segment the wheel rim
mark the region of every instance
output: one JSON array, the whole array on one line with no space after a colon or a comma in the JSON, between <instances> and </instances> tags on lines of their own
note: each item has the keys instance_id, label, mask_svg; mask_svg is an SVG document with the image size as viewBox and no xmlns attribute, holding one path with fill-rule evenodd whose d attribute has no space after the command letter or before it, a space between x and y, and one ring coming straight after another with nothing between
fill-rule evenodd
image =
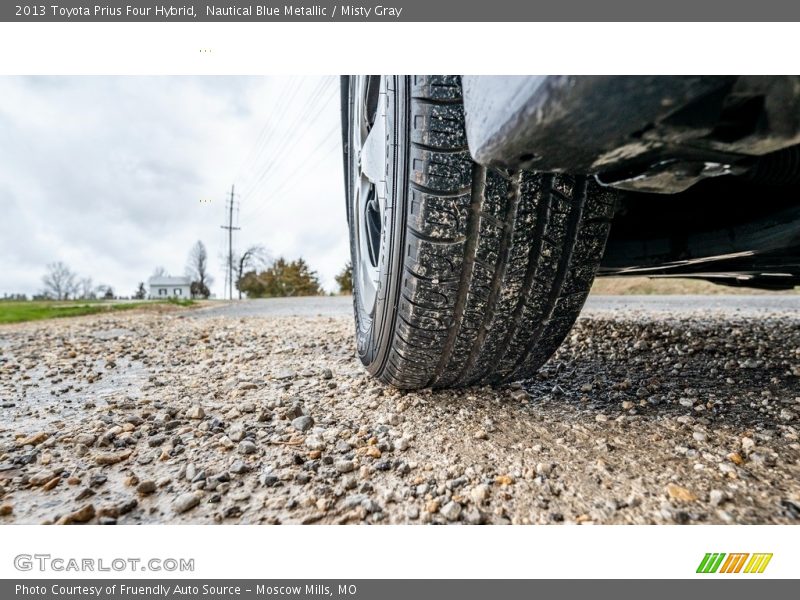
<instances>
[{"instance_id":1,"label":"wheel rim","mask_svg":"<svg viewBox=\"0 0 800 600\"><path fill-rule=\"evenodd\" d=\"M351 158L354 162L352 170L353 211L357 256L354 266L355 283L359 299L366 314L373 316L380 285L380 266L382 258L386 202L387 149L386 144L386 91L384 78L376 76L356 77L352 124L352 145Z\"/></svg>"}]
</instances>

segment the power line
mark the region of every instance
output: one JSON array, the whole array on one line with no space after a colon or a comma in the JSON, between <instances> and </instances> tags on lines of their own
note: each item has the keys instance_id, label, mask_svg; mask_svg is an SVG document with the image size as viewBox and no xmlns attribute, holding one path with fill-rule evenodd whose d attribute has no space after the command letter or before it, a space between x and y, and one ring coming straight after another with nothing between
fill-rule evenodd
<instances>
[{"instance_id":1,"label":"power line","mask_svg":"<svg viewBox=\"0 0 800 600\"><path fill-rule=\"evenodd\" d=\"M274 108L270 113L253 145L245 156L237 172L235 179L238 180L247 166L251 163L257 162L260 155L267 146L267 133L270 129L274 129L275 123L281 123L287 110L292 104L297 94L301 88L305 77L301 78L292 78L288 84L283 88L279 98Z\"/></svg>"},{"instance_id":2,"label":"power line","mask_svg":"<svg viewBox=\"0 0 800 600\"><path fill-rule=\"evenodd\" d=\"M272 185L265 190L264 196L260 203L250 211L246 213L247 217L251 218L259 213L290 184L295 181L295 177L303 170L313 171L314 168L325 159L329 158L330 154L340 148L340 141L336 135L339 131L339 126L335 125L328 133L320 143L306 156L306 160L298 165L294 170L289 173L276 183L272 181ZM326 146L325 144L336 137L335 144ZM318 156L317 153L322 149L327 150ZM313 157L318 159L312 162Z\"/></svg>"},{"instance_id":3,"label":"power line","mask_svg":"<svg viewBox=\"0 0 800 600\"><path fill-rule=\"evenodd\" d=\"M311 130L322 112L321 108L328 104L335 94L331 93L326 96L326 92L335 92L335 89L331 90L333 79L327 79L319 82L306 101L305 105L296 115L279 140L265 157L263 170L249 186L243 194L243 198L248 198L260 187L267 178L291 153L298 146L298 142ZM320 99L323 101L321 107L319 103Z\"/></svg>"}]
</instances>

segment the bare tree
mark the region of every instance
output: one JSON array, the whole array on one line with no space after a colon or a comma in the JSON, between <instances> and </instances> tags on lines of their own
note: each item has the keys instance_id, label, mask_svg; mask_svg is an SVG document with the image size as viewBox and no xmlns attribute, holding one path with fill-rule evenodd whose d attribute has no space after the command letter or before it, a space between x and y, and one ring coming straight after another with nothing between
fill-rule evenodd
<instances>
[{"instance_id":1,"label":"bare tree","mask_svg":"<svg viewBox=\"0 0 800 600\"><path fill-rule=\"evenodd\" d=\"M268 260L268 255L265 249L259 245L254 245L249 247L240 255L236 255L232 257L234 264L230 267L234 269L236 285L238 292L238 298L242 299L242 290L240 287L240 283L245 274L252 270L256 270Z\"/></svg>"},{"instance_id":2,"label":"bare tree","mask_svg":"<svg viewBox=\"0 0 800 600\"><path fill-rule=\"evenodd\" d=\"M207 298L210 294L209 286L214 282L208 271L208 257L205 245L199 239L191 250L189 256L186 269L186 273L192 279L192 296L199 296Z\"/></svg>"},{"instance_id":3,"label":"bare tree","mask_svg":"<svg viewBox=\"0 0 800 600\"><path fill-rule=\"evenodd\" d=\"M95 299L96 295L95 288L91 277L87 277L81 279L78 284L79 294L80 299Z\"/></svg>"},{"instance_id":4,"label":"bare tree","mask_svg":"<svg viewBox=\"0 0 800 600\"><path fill-rule=\"evenodd\" d=\"M77 293L78 287L76 283L76 276L65 263L59 261L47 265L47 271L42 279L44 286L44 294L57 300L65 300Z\"/></svg>"},{"instance_id":5,"label":"bare tree","mask_svg":"<svg viewBox=\"0 0 800 600\"><path fill-rule=\"evenodd\" d=\"M169 274L166 269L162 266L159 266L154 269L152 276L151 274L151 279L154 278L165 277L169 276Z\"/></svg>"}]
</instances>

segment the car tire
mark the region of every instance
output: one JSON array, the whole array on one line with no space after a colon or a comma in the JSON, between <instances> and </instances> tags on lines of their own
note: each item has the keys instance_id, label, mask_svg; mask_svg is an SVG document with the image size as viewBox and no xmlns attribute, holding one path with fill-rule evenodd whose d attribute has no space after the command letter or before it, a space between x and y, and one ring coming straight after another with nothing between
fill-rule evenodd
<instances>
[{"instance_id":1,"label":"car tire","mask_svg":"<svg viewBox=\"0 0 800 600\"><path fill-rule=\"evenodd\" d=\"M473 163L467 146L460 76L373 76L345 78L343 98L347 202L353 272L357 354L371 375L398 388L454 387L528 379L548 360L570 330L586 299L602 256L615 205L615 195L589 178L559 174L503 171Z\"/></svg>"}]
</instances>

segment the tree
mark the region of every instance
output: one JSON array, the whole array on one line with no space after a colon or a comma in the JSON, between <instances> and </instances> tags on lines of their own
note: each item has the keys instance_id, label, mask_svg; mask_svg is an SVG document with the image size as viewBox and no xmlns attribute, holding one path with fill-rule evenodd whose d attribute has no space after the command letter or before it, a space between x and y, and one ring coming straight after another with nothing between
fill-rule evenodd
<instances>
[{"instance_id":1,"label":"tree","mask_svg":"<svg viewBox=\"0 0 800 600\"><path fill-rule=\"evenodd\" d=\"M341 294L352 294L353 289L352 270L352 265L350 261L348 261L343 269L339 274L335 276L335 280L339 286L339 290Z\"/></svg>"},{"instance_id":2,"label":"tree","mask_svg":"<svg viewBox=\"0 0 800 600\"><path fill-rule=\"evenodd\" d=\"M292 261L279 257L268 267L260 272L253 270L244 274L239 283L240 289L250 297L276 297L320 295L324 293L321 287L317 274L309 268L307 264L302 258Z\"/></svg>"},{"instance_id":3,"label":"tree","mask_svg":"<svg viewBox=\"0 0 800 600\"><path fill-rule=\"evenodd\" d=\"M151 274L151 279L153 278L168 277L169 275L168 271L162 266L157 266L154 270L152 276Z\"/></svg>"},{"instance_id":4,"label":"tree","mask_svg":"<svg viewBox=\"0 0 800 600\"><path fill-rule=\"evenodd\" d=\"M114 299L115 295L113 289L110 285L101 284L97 286L97 292L102 299L109 300Z\"/></svg>"},{"instance_id":5,"label":"tree","mask_svg":"<svg viewBox=\"0 0 800 600\"><path fill-rule=\"evenodd\" d=\"M59 261L47 265L47 271L42 279L44 286L44 295L57 300L65 300L77 294L78 288L76 281L76 276L65 263Z\"/></svg>"},{"instance_id":6,"label":"tree","mask_svg":"<svg viewBox=\"0 0 800 600\"><path fill-rule=\"evenodd\" d=\"M202 241L198 240L192 248L190 252L186 269L186 273L192 279L191 288L191 293L193 297L200 297L207 298L210 294L209 286L214 282L208 271L208 257L206 248Z\"/></svg>"},{"instance_id":7,"label":"tree","mask_svg":"<svg viewBox=\"0 0 800 600\"><path fill-rule=\"evenodd\" d=\"M144 282L140 282L137 291L133 294L133 299L142 300L146 298L147 294L145 287Z\"/></svg>"},{"instance_id":8,"label":"tree","mask_svg":"<svg viewBox=\"0 0 800 600\"><path fill-rule=\"evenodd\" d=\"M80 298L87 300L96 298L96 294L94 285L91 277L87 277L81 279L78 285Z\"/></svg>"},{"instance_id":9,"label":"tree","mask_svg":"<svg viewBox=\"0 0 800 600\"><path fill-rule=\"evenodd\" d=\"M241 284L244 274L252 270L254 271L263 264L267 256L266 250L260 245L249 246L241 255L232 257L234 264L230 267L234 269L235 281L239 299L243 298Z\"/></svg>"}]
</instances>

